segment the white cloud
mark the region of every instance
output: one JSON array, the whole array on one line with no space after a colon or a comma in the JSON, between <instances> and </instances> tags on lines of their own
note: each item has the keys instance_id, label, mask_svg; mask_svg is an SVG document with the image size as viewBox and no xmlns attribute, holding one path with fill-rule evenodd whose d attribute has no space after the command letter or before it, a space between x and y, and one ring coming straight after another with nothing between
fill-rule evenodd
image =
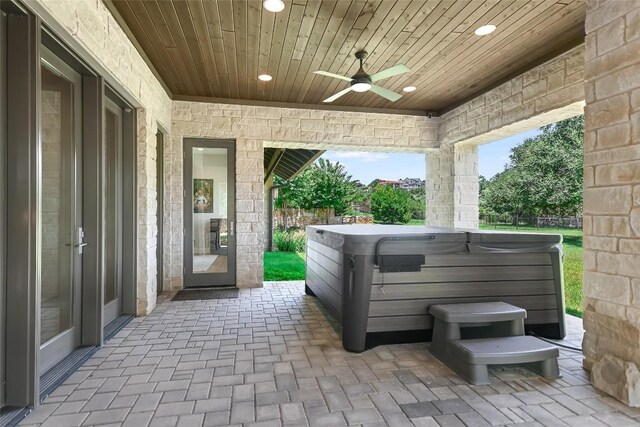
<instances>
[{"instance_id":1,"label":"white cloud","mask_svg":"<svg viewBox=\"0 0 640 427\"><path fill-rule=\"evenodd\" d=\"M372 152L364 152L348 151L343 152L335 152L334 157L341 159L355 159L366 162L374 162L386 159L388 158L388 155L384 153Z\"/></svg>"}]
</instances>

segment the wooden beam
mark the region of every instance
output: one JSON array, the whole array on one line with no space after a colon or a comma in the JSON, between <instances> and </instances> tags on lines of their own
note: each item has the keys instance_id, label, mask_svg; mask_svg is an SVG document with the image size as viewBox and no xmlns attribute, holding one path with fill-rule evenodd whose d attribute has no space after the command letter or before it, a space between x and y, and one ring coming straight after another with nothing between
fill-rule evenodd
<instances>
[{"instance_id":1,"label":"wooden beam","mask_svg":"<svg viewBox=\"0 0 640 427\"><path fill-rule=\"evenodd\" d=\"M272 158L270 163L265 171L264 182L266 183L271 176L275 170L275 169L282 158L284 156L286 149L277 148L273 154Z\"/></svg>"}]
</instances>

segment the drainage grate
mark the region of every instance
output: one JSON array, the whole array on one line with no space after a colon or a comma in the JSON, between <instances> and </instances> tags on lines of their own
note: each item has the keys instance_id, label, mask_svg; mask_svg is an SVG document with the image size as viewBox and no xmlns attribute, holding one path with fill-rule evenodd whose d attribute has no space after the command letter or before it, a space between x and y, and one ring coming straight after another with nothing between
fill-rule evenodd
<instances>
[{"instance_id":1,"label":"drainage grate","mask_svg":"<svg viewBox=\"0 0 640 427\"><path fill-rule=\"evenodd\" d=\"M172 301L207 300L216 299L238 298L238 288L228 288L224 289L208 289L186 290L179 290L172 299Z\"/></svg>"},{"instance_id":2,"label":"drainage grate","mask_svg":"<svg viewBox=\"0 0 640 427\"><path fill-rule=\"evenodd\" d=\"M108 324L104 329L104 342L108 341L127 325L134 317L130 315L120 315L115 319Z\"/></svg>"},{"instance_id":3,"label":"drainage grate","mask_svg":"<svg viewBox=\"0 0 640 427\"><path fill-rule=\"evenodd\" d=\"M81 347L75 350L64 359L41 376L40 381L40 400L42 401L73 373L98 350L98 346L88 346L86 347Z\"/></svg>"},{"instance_id":4,"label":"drainage grate","mask_svg":"<svg viewBox=\"0 0 640 427\"><path fill-rule=\"evenodd\" d=\"M17 425L21 420L31 412L31 408L5 407L0 410L0 426L8 427L12 427Z\"/></svg>"}]
</instances>

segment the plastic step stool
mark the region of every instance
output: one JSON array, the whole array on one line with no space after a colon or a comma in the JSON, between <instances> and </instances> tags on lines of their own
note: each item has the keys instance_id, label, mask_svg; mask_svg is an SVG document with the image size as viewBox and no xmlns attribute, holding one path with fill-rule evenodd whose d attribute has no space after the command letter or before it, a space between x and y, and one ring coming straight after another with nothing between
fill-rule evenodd
<instances>
[{"instance_id":1,"label":"plastic step stool","mask_svg":"<svg viewBox=\"0 0 640 427\"><path fill-rule=\"evenodd\" d=\"M450 350L451 356L445 363L469 382L476 385L489 384L488 365L527 364L527 367L545 377L556 378L560 377L557 359L560 353L556 346L531 336L504 337L463 340L455 340L450 343Z\"/></svg>"},{"instance_id":2,"label":"plastic step stool","mask_svg":"<svg viewBox=\"0 0 640 427\"><path fill-rule=\"evenodd\" d=\"M461 339L460 328L464 326L483 325L488 327L491 337L514 336L524 336L524 320L526 316L526 310L506 303L497 301L493 302L470 303L435 305L431 306L428 311L434 318L431 352L443 361L450 357L449 341Z\"/></svg>"}]
</instances>

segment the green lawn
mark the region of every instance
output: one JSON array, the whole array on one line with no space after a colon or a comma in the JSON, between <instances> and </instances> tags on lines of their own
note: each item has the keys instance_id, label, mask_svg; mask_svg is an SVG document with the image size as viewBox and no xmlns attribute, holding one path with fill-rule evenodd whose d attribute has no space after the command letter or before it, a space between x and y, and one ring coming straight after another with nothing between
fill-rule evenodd
<instances>
[{"instance_id":1,"label":"green lawn","mask_svg":"<svg viewBox=\"0 0 640 427\"><path fill-rule=\"evenodd\" d=\"M565 295L566 309L567 313L582 317L582 230L573 230L549 228L544 229L523 227L498 227L482 226L481 229L495 229L509 231L552 233L563 234ZM277 252L266 252L264 259L265 280L269 281L288 280L305 280L305 253Z\"/></svg>"},{"instance_id":2,"label":"green lawn","mask_svg":"<svg viewBox=\"0 0 640 427\"><path fill-rule=\"evenodd\" d=\"M264 257L264 281L305 280L305 253L285 252L265 252Z\"/></svg>"},{"instance_id":3,"label":"green lawn","mask_svg":"<svg viewBox=\"0 0 640 427\"><path fill-rule=\"evenodd\" d=\"M576 316L582 317L582 252L582 230L547 228L519 227L510 227L481 225L481 229L492 229L508 231L533 232L563 234L563 262L566 312Z\"/></svg>"}]
</instances>

